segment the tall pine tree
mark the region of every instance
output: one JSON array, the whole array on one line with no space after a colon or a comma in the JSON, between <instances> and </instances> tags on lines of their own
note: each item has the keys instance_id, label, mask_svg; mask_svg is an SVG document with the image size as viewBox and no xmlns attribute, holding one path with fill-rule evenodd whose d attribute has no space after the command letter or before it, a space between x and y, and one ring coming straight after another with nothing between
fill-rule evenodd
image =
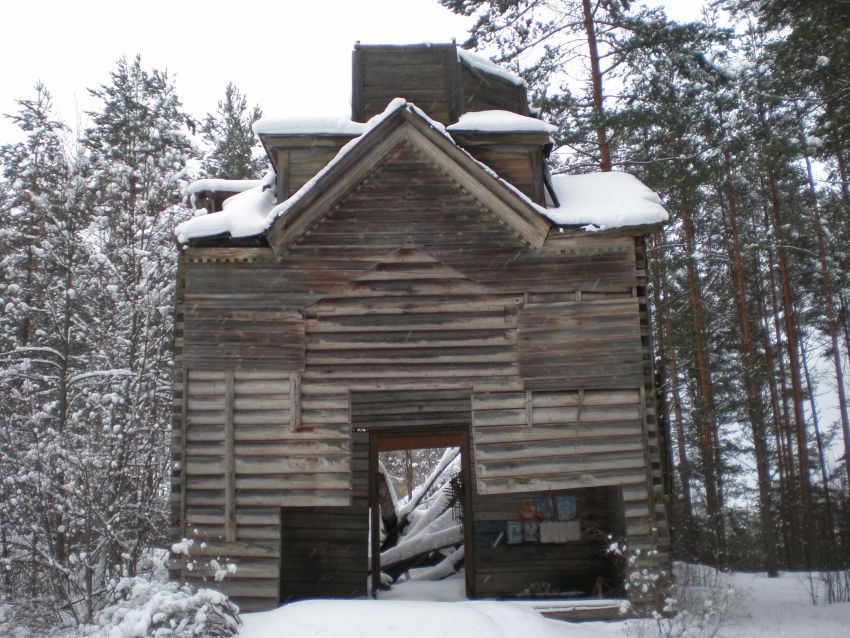
<instances>
[{"instance_id":1,"label":"tall pine tree","mask_svg":"<svg viewBox=\"0 0 850 638\"><path fill-rule=\"evenodd\" d=\"M218 102L216 112L208 114L203 124L203 139L210 147L202 162L202 171L205 176L226 179L258 179L267 168L251 126L263 115L261 110L257 105L249 110L246 98L233 83L227 83L224 99Z\"/></svg>"}]
</instances>

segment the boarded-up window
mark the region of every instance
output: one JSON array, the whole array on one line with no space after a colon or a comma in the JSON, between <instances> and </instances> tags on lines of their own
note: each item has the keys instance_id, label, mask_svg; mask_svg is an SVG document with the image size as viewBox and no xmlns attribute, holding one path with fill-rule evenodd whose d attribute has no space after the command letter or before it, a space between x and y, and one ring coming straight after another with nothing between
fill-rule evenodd
<instances>
[{"instance_id":1,"label":"boarded-up window","mask_svg":"<svg viewBox=\"0 0 850 638\"><path fill-rule=\"evenodd\" d=\"M640 330L638 298L609 298L586 301L528 304L518 316L518 342L520 373L528 389L608 388L639 387L643 385L643 353Z\"/></svg>"}]
</instances>

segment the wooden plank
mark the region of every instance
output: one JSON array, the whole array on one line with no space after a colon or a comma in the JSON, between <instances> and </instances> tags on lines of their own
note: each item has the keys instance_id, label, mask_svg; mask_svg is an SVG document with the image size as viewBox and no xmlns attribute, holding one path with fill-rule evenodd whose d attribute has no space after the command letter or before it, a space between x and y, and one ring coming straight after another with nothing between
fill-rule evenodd
<instances>
[{"instance_id":1,"label":"wooden plank","mask_svg":"<svg viewBox=\"0 0 850 638\"><path fill-rule=\"evenodd\" d=\"M224 441L224 483L225 509L224 513L225 525L225 542L232 542L236 540L236 486L235 481L236 467L234 447L234 370L228 370L225 377L226 381L224 400L225 404Z\"/></svg>"},{"instance_id":2,"label":"wooden plank","mask_svg":"<svg viewBox=\"0 0 850 638\"><path fill-rule=\"evenodd\" d=\"M297 432L301 426L301 372L294 371L290 373L290 425L290 431Z\"/></svg>"},{"instance_id":3,"label":"wooden plank","mask_svg":"<svg viewBox=\"0 0 850 638\"><path fill-rule=\"evenodd\" d=\"M180 483L179 506L179 534L181 540L187 536L186 513L187 461L187 456L186 449L188 437L188 398L190 385L189 378L189 370L183 367L181 371L182 382L180 416L180 439L179 444L181 449L179 450L180 466L179 479Z\"/></svg>"}]
</instances>

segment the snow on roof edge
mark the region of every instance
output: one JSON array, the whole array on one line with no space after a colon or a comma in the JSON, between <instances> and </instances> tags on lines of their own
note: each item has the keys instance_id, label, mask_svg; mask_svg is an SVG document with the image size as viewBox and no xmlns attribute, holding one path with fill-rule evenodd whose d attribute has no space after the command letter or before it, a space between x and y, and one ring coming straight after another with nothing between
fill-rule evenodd
<instances>
[{"instance_id":1,"label":"snow on roof edge","mask_svg":"<svg viewBox=\"0 0 850 638\"><path fill-rule=\"evenodd\" d=\"M606 172L597 172L578 175L552 175L552 185L561 206L550 208L541 208L552 222L559 226L581 226L586 232L596 232L610 229L651 225L669 221L669 215L657 194L631 174L618 171Z\"/></svg>"},{"instance_id":2,"label":"snow on roof edge","mask_svg":"<svg viewBox=\"0 0 850 638\"><path fill-rule=\"evenodd\" d=\"M668 220L669 216L657 195L632 175L620 172L553 176L553 185L561 205L556 208L547 208L534 202L512 184L498 176L490 167L477 160L467 151L455 143L444 126L430 118L415 105L402 98L394 98L383 112L373 117L364 126L364 132L351 140L341 148L335 157L288 199L275 205L271 194L274 181L274 172L270 170L259 184L226 200L222 211L192 218L178 225L174 231L180 243L227 233L234 239L262 234L280 217L284 215L314 187L316 183L344 158L359 142L362 137L400 109L404 108L415 113L534 210L554 225L567 226L581 226L588 232L660 223Z\"/></svg>"},{"instance_id":3,"label":"snow on roof edge","mask_svg":"<svg viewBox=\"0 0 850 638\"><path fill-rule=\"evenodd\" d=\"M258 135L361 135L365 132L366 124L353 121L349 118L344 116L272 116L259 119L251 126L254 133Z\"/></svg>"},{"instance_id":4,"label":"snow on roof edge","mask_svg":"<svg viewBox=\"0 0 850 638\"><path fill-rule=\"evenodd\" d=\"M457 47L458 59L464 61L474 68L489 74L497 76L517 86L526 86L525 80L507 69L497 64L486 57L477 53Z\"/></svg>"},{"instance_id":5,"label":"snow on roof edge","mask_svg":"<svg viewBox=\"0 0 850 638\"><path fill-rule=\"evenodd\" d=\"M192 182L186 189L186 194L191 195L203 192L226 192L239 193L259 185L261 180L243 180L208 178L203 178Z\"/></svg>"},{"instance_id":6,"label":"snow on roof edge","mask_svg":"<svg viewBox=\"0 0 850 638\"><path fill-rule=\"evenodd\" d=\"M535 117L531 117L503 110L469 111L461 115L457 123L449 125L446 129L450 132L488 132L492 133L507 132L523 132L549 134L557 132L558 127Z\"/></svg>"}]
</instances>

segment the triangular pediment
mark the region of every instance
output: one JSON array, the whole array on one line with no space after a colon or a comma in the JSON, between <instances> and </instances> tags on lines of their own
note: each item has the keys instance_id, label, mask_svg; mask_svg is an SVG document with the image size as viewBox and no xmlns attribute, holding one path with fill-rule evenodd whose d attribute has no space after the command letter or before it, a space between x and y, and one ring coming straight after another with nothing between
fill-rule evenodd
<instances>
[{"instance_id":1,"label":"triangular pediment","mask_svg":"<svg viewBox=\"0 0 850 638\"><path fill-rule=\"evenodd\" d=\"M328 293L305 309L306 314L346 305L347 300L367 300L385 301L391 304L404 304L412 308L419 302L452 304L453 300L459 303L468 303L473 297L477 303L498 307L521 303L521 295L498 293L466 276L455 269L442 263L422 249L408 244L400 248L365 272Z\"/></svg>"},{"instance_id":2,"label":"triangular pediment","mask_svg":"<svg viewBox=\"0 0 850 638\"><path fill-rule=\"evenodd\" d=\"M552 224L537 211L532 203L460 148L417 109L408 104L387 116L356 141L309 185L274 223L268 232L269 243L279 255L283 254L327 215L338 208L341 202L365 183L373 173L379 170L403 148L421 158L442 175L442 181L476 200L492 217L494 222L507 228L526 246L541 247ZM414 187L417 182L416 171L402 172L399 178L407 178ZM376 202L380 202L391 211L393 203L380 197L385 193L376 193Z\"/></svg>"}]
</instances>

